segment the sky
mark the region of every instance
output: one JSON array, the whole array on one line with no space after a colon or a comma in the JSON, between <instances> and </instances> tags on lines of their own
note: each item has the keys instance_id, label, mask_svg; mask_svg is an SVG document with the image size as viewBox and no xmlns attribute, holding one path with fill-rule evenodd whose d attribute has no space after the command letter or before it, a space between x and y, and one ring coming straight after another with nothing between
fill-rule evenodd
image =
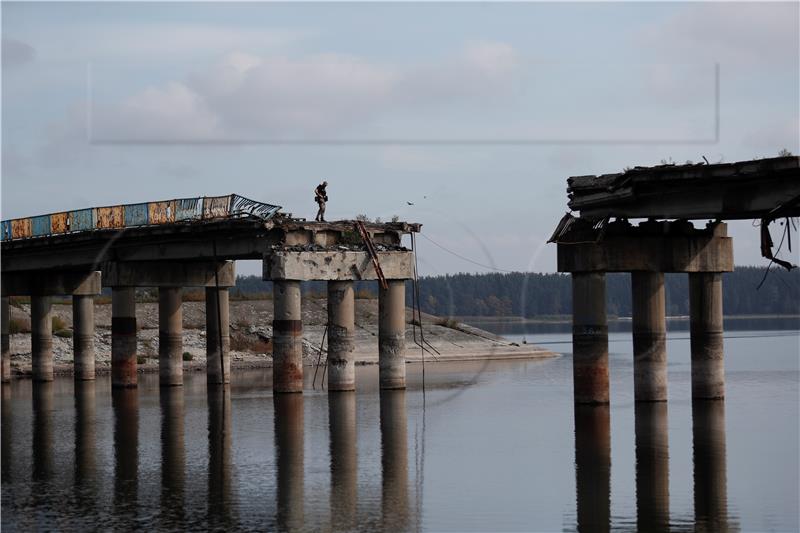
<instances>
[{"instance_id":1,"label":"sky","mask_svg":"<svg viewBox=\"0 0 800 533\"><path fill-rule=\"evenodd\" d=\"M327 219L393 217L424 224L417 248L422 275L509 270L552 272L556 267L554 245L544 244L567 207L566 180L569 176L618 172L636 165L693 161L728 162L777 155L782 148L800 154L800 3L258 3L130 2L84 3L2 2L2 219L93 206L232 193L283 206L283 210L311 220L316 212L312 189L323 180L329 181ZM730 223L736 264L761 264L758 229L747 221ZM239 262L238 273L259 274L259 262Z\"/></svg>"}]
</instances>

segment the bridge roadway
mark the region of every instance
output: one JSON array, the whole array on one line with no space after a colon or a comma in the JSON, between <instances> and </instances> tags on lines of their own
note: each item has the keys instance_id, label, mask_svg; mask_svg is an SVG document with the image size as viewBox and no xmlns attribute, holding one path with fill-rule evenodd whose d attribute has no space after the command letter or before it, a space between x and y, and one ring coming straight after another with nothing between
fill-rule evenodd
<instances>
[{"instance_id":1,"label":"bridge roadway","mask_svg":"<svg viewBox=\"0 0 800 533\"><path fill-rule=\"evenodd\" d=\"M328 281L329 390L354 390L354 280L379 280L379 276L352 221L314 222L277 217L264 222L252 216L54 235L2 241L2 380L11 379L9 340L9 296L31 297L32 377L37 381L53 380L51 297L70 295L73 300L75 380L95 379L93 299L105 287L112 288L112 384L117 387L137 386L135 295L136 287L159 288L159 382L164 386L182 386L182 331L181 288L204 287L206 292L207 338L207 373L209 384L230 382L228 290L235 284L235 259L263 260L263 279L274 281L273 362L274 392L301 392L303 381L301 299L300 283L311 280ZM420 224L395 222L364 224L375 246L386 285L379 288L379 382L383 389L405 389L405 281L413 276L413 253L402 246L402 236L419 231Z\"/></svg>"}]
</instances>

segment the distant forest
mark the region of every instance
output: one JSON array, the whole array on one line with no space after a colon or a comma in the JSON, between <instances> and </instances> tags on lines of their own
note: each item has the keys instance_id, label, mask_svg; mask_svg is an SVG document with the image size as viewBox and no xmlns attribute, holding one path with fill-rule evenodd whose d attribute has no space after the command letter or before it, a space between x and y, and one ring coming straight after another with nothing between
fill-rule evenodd
<instances>
[{"instance_id":1,"label":"distant forest","mask_svg":"<svg viewBox=\"0 0 800 533\"><path fill-rule=\"evenodd\" d=\"M419 288L422 311L441 316L523 316L528 318L571 314L571 284L569 274L514 273L461 274L419 278ZM735 272L723 274L723 305L725 315L769 314L800 314L800 270L786 271L773 266L760 289L756 289L764 277L765 267L736 267ZM610 316L631 316L630 274L607 274L607 309ZM665 274L667 315L688 315L688 276L683 274ZM271 294L271 283L263 281L257 276L239 276L233 296L247 297L256 293ZM357 296L368 297L377 295L377 285L373 282L356 282ZM305 294L325 295L325 282L310 282L302 284ZM407 304L411 305L411 283L407 283Z\"/></svg>"}]
</instances>

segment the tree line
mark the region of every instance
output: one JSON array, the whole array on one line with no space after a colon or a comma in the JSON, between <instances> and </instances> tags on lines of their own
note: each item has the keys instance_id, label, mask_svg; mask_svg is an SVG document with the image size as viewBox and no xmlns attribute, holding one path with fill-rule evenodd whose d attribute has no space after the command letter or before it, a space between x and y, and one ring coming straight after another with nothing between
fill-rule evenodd
<instances>
[{"instance_id":1,"label":"tree line","mask_svg":"<svg viewBox=\"0 0 800 533\"><path fill-rule=\"evenodd\" d=\"M420 307L425 312L441 316L519 316L527 318L570 315L572 311L571 280L568 274L514 272L476 274L462 273L419 278ZM787 271L773 267L765 277L765 267L736 267L735 272L723 274L723 307L726 315L770 314L800 314L800 270ZM610 316L631 316L630 273L607 274L607 311ZM689 315L688 276L684 274L665 274L666 311L669 316ZM232 293L233 298L257 295L271 296L272 284L255 276L240 276ZM355 282L356 297L376 297L378 285L374 282ZM307 282L302 285L305 295L324 296L326 289L325 282ZM412 283L407 283L407 305L412 303Z\"/></svg>"}]
</instances>

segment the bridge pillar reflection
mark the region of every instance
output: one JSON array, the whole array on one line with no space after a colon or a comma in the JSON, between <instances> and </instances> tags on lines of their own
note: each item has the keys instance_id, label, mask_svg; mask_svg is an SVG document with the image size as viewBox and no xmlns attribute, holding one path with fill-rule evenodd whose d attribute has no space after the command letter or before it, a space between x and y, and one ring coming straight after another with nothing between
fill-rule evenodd
<instances>
[{"instance_id":1,"label":"bridge pillar reflection","mask_svg":"<svg viewBox=\"0 0 800 533\"><path fill-rule=\"evenodd\" d=\"M112 287L112 387L137 387L137 327L135 311L135 289L131 287Z\"/></svg>"},{"instance_id":2,"label":"bridge pillar reflection","mask_svg":"<svg viewBox=\"0 0 800 533\"><path fill-rule=\"evenodd\" d=\"M387 283L388 289L379 288L379 381L381 389L405 389L406 385L405 352L405 279L388 279Z\"/></svg>"},{"instance_id":3,"label":"bridge pillar reflection","mask_svg":"<svg viewBox=\"0 0 800 533\"><path fill-rule=\"evenodd\" d=\"M274 281L273 356L273 389L275 393L294 392L303 392L303 330L301 306L301 282L294 280Z\"/></svg>"},{"instance_id":4,"label":"bridge pillar reflection","mask_svg":"<svg viewBox=\"0 0 800 533\"><path fill-rule=\"evenodd\" d=\"M183 348L182 337L183 333L182 322L182 289L178 287L159 287L159 377L161 386L183 386Z\"/></svg>"},{"instance_id":5,"label":"bridge pillar reflection","mask_svg":"<svg viewBox=\"0 0 800 533\"><path fill-rule=\"evenodd\" d=\"M52 322L52 300L50 296L31 296L31 328L32 332L31 345L31 363L33 381L53 381Z\"/></svg>"},{"instance_id":6,"label":"bridge pillar reflection","mask_svg":"<svg viewBox=\"0 0 800 533\"><path fill-rule=\"evenodd\" d=\"M354 344L355 307L353 281L327 281L328 295L327 306L328 316L328 391L355 391Z\"/></svg>"}]
</instances>

